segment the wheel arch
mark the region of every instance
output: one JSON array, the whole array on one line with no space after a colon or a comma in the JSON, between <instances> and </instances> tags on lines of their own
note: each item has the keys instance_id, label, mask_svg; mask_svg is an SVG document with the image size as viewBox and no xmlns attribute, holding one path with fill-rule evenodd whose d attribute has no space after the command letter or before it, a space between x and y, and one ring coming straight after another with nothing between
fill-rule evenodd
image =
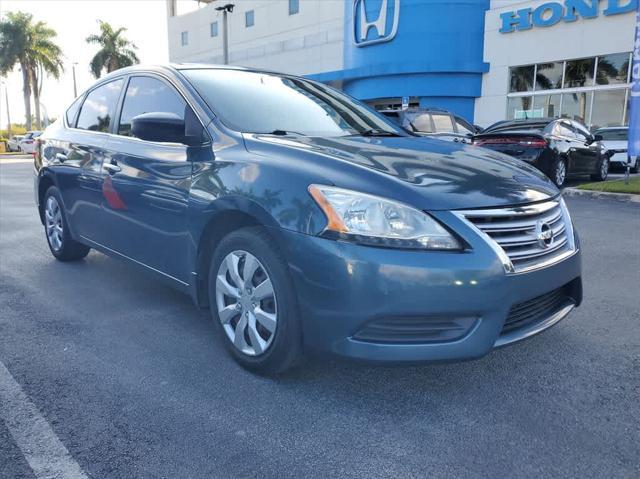
<instances>
[{"instance_id":1,"label":"wheel arch","mask_svg":"<svg viewBox=\"0 0 640 479\"><path fill-rule=\"evenodd\" d=\"M52 186L57 186L53 175L45 171L41 173L41 174L37 184L37 189L38 211L41 223L44 224L44 219L43 206L44 196L47 190Z\"/></svg>"}]
</instances>

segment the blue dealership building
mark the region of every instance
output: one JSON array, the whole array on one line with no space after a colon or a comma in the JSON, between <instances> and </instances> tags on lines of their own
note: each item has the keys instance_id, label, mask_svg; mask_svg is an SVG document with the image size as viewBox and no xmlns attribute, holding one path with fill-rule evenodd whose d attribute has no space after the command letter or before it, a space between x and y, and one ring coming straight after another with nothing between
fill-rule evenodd
<instances>
[{"instance_id":1,"label":"blue dealership building","mask_svg":"<svg viewBox=\"0 0 640 479\"><path fill-rule=\"evenodd\" d=\"M630 61L633 48L636 0L528 0L289 0L266 2L259 0L236 0L233 12L228 16L229 59L231 64L282 71L306 76L336 86L379 109L396 109L413 106L447 109L483 127L506 118L562 116L578 119L593 127L627 124L630 83ZM220 7L227 0L208 0L188 13L178 12L174 0L168 0L169 49L171 61L222 63L224 57Z\"/></svg>"}]
</instances>

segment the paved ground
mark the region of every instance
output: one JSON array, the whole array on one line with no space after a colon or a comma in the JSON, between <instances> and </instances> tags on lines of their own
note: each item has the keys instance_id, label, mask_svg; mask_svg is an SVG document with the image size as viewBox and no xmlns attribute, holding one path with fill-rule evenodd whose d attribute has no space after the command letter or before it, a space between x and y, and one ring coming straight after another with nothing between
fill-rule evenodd
<instances>
[{"instance_id":1,"label":"paved ground","mask_svg":"<svg viewBox=\"0 0 640 479\"><path fill-rule=\"evenodd\" d=\"M640 205L572 198L568 201L583 239L586 301L571 317L540 336L477 361L458 364L404 368L378 368L320 359L277 381L251 376L228 358L207 315L195 309L188 298L114 260L94 252L78 264L61 264L50 256L32 202L30 164L0 164L0 398L8 402L0 405L0 478L34 477L28 458L39 472L27 442L36 440L47 451L66 449L68 463L79 465L86 476L98 478L197 477L640 477ZM39 410L43 421L29 429Z\"/></svg>"}]
</instances>

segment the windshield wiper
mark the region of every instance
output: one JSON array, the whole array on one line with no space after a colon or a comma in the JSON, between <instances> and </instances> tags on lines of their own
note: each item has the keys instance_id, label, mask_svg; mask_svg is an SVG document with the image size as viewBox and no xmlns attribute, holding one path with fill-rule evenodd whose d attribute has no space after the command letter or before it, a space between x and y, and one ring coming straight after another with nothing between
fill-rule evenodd
<instances>
[{"instance_id":1,"label":"windshield wiper","mask_svg":"<svg viewBox=\"0 0 640 479\"><path fill-rule=\"evenodd\" d=\"M278 129L272 130L269 134L282 136L293 135L308 136L304 134L299 132L288 130Z\"/></svg>"},{"instance_id":2,"label":"windshield wiper","mask_svg":"<svg viewBox=\"0 0 640 479\"><path fill-rule=\"evenodd\" d=\"M357 135L361 136L370 137L384 136L391 137L400 137L404 135L399 134L401 133L380 129L368 129L358 133Z\"/></svg>"}]
</instances>

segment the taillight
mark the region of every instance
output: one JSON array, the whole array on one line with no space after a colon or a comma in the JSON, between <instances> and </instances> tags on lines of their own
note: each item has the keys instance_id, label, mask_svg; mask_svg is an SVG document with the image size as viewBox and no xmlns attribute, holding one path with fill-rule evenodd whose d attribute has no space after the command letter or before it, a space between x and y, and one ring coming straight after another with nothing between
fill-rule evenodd
<instances>
[{"instance_id":1,"label":"taillight","mask_svg":"<svg viewBox=\"0 0 640 479\"><path fill-rule=\"evenodd\" d=\"M32 144L35 142L32 140L25 140L24 143L27 144Z\"/></svg>"},{"instance_id":2,"label":"taillight","mask_svg":"<svg viewBox=\"0 0 640 479\"><path fill-rule=\"evenodd\" d=\"M516 145L529 148L544 148L548 145L544 139L535 137L495 137L493 138L478 138L474 140L474 144L479 146L486 145L496 145L500 144L507 145Z\"/></svg>"}]
</instances>

